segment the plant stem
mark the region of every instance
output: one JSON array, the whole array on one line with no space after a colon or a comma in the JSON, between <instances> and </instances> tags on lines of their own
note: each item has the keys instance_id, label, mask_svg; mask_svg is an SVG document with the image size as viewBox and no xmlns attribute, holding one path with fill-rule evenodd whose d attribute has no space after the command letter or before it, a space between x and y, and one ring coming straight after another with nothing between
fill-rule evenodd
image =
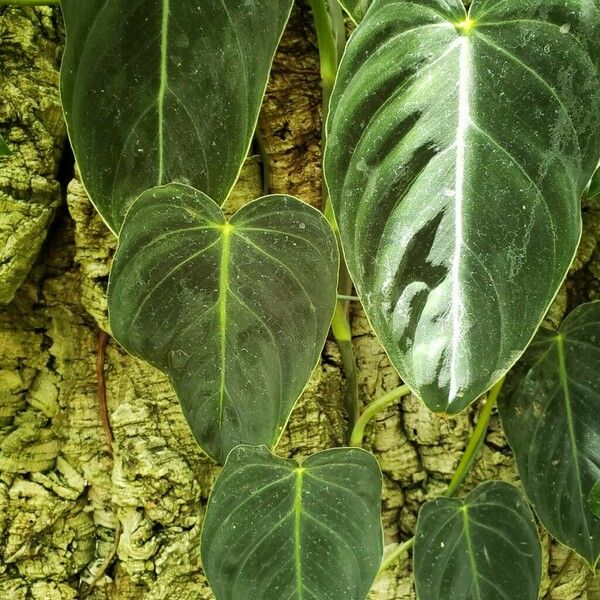
<instances>
[{"instance_id":1,"label":"plant stem","mask_svg":"<svg viewBox=\"0 0 600 600\"><path fill-rule=\"evenodd\" d=\"M342 307L341 302L337 301L331 326L333 331L336 332L335 335L336 340L339 344L346 345L347 343L351 343L351 330L347 319Z\"/></svg>"},{"instance_id":2,"label":"plant stem","mask_svg":"<svg viewBox=\"0 0 600 600\"><path fill-rule=\"evenodd\" d=\"M402 543L394 550L383 560L381 565L378 571L377 575L379 575L385 571L396 562L402 555L410 550L414 544L415 539L414 536Z\"/></svg>"},{"instance_id":3,"label":"plant stem","mask_svg":"<svg viewBox=\"0 0 600 600\"><path fill-rule=\"evenodd\" d=\"M261 164L262 184L262 191L263 195L268 195L270 191L270 171L268 155L262 133L257 125L255 132L254 138L259 155Z\"/></svg>"},{"instance_id":4,"label":"plant stem","mask_svg":"<svg viewBox=\"0 0 600 600\"><path fill-rule=\"evenodd\" d=\"M403 385L388 392L368 405L363 413L357 421L352 432L350 442L351 446L361 447L364 435L365 427L373 417L384 409L404 396L410 393L410 389L408 385Z\"/></svg>"},{"instance_id":5,"label":"plant stem","mask_svg":"<svg viewBox=\"0 0 600 600\"><path fill-rule=\"evenodd\" d=\"M342 10L337 0L306 0L312 10L318 42L322 88L322 147L325 148L326 140L326 124L331 96L341 56L345 43L345 30ZM350 327L348 318L349 304L346 299L338 298L335 315L332 324L332 332L340 350L346 382L345 401L345 408L348 418L348 432L352 431L359 414L356 363L350 332ZM336 234L341 257L343 255L337 226L324 177L322 183L322 200L323 212ZM352 282L345 264L341 260L339 275L338 292L344 297L352 295Z\"/></svg>"},{"instance_id":6,"label":"plant stem","mask_svg":"<svg viewBox=\"0 0 600 600\"><path fill-rule=\"evenodd\" d=\"M322 93L324 113L323 116L323 127L325 124L331 94L335 81L339 60L336 33L333 28L333 22L329 12L327 0L306 0L312 10L318 42L320 63L320 72L322 83Z\"/></svg>"},{"instance_id":7,"label":"plant stem","mask_svg":"<svg viewBox=\"0 0 600 600\"><path fill-rule=\"evenodd\" d=\"M0 6L57 6L60 4L60 0L0 0Z\"/></svg>"},{"instance_id":8,"label":"plant stem","mask_svg":"<svg viewBox=\"0 0 600 600\"><path fill-rule=\"evenodd\" d=\"M444 496L449 497L454 495L472 468L474 464L476 456L485 438L487 431L492 411L504 382L504 377L493 386L488 394L486 402L481 411L478 417L478 421L457 469ZM404 542L393 551L382 563L378 572L378 576L391 566L406 552L413 546L415 540L414 536Z\"/></svg>"},{"instance_id":9,"label":"plant stem","mask_svg":"<svg viewBox=\"0 0 600 600\"><path fill-rule=\"evenodd\" d=\"M96 368L97 392L100 415L104 431L105 431L108 449L112 458L114 452L114 437L111 425L107 401L105 374L105 364L106 348L109 341L109 334L103 330L100 330L97 343Z\"/></svg>"},{"instance_id":10,"label":"plant stem","mask_svg":"<svg viewBox=\"0 0 600 600\"><path fill-rule=\"evenodd\" d=\"M345 44L345 30L343 14L338 0L307 0L307 4L311 7L315 24L319 49L320 67L322 86L322 143L324 149L326 142L326 127L329 110L330 101L339 65ZM339 232L324 179L322 193L324 214L336 232Z\"/></svg>"},{"instance_id":11,"label":"plant stem","mask_svg":"<svg viewBox=\"0 0 600 600\"><path fill-rule=\"evenodd\" d=\"M486 401L478 417L477 423L457 469L444 495L451 498L457 491L472 468L474 461L486 435L492 411L495 405L504 381L504 377L491 388Z\"/></svg>"}]
</instances>

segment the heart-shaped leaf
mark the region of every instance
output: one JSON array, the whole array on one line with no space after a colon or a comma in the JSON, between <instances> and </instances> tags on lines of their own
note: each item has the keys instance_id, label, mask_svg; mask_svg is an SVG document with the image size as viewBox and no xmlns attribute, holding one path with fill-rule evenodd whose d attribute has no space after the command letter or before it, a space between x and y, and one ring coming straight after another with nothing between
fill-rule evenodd
<instances>
[{"instance_id":1,"label":"heart-shaped leaf","mask_svg":"<svg viewBox=\"0 0 600 600\"><path fill-rule=\"evenodd\" d=\"M270 196L251 202L226 221L219 207L206 195L182 184L172 184L145 191L127 213L112 268L108 292L109 316L113 334L123 347L169 374L195 436L209 455L222 462L233 447L240 443L275 445L294 405L319 358L334 311L339 257L335 237L323 215L308 204L287 196Z\"/></svg>"},{"instance_id":2,"label":"heart-shaped leaf","mask_svg":"<svg viewBox=\"0 0 600 600\"><path fill-rule=\"evenodd\" d=\"M62 0L67 39L61 74L61 94L71 141L84 183L96 207L113 231L118 232L128 205L146 188L175 181L191 184L222 204L235 182L251 142L274 54L290 13L293 0L89 0Z\"/></svg>"},{"instance_id":3,"label":"heart-shaped leaf","mask_svg":"<svg viewBox=\"0 0 600 600\"><path fill-rule=\"evenodd\" d=\"M419 513L415 537L414 558L414 573L417 594L420 600L537 600L541 577L541 548L533 516L524 497L518 489L506 482L487 482L478 487L463 500L442 497L426 503Z\"/></svg>"},{"instance_id":4,"label":"heart-shaped leaf","mask_svg":"<svg viewBox=\"0 0 600 600\"><path fill-rule=\"evenodd\" d=\"M317 600L365 600L382 558L382 530L380 512L381 474L377 461L370 453L354 448L337 448L312 455L300 464L274 456L265 449L242 446L232 450L210 496L202 531L201 554L203 567L217 600Z\"/></svg>"},{"instance_id":5,"label":"heart-shaped leaf","mask_svg":"<svg viewBox=\"0 0 600 600\"><path fill-rule=\"evenodd\" d=\"M589 504L589 495L600 476L600 301L579 306L568 315L557 332L542 328L521 361L509 374L503 388L499 404L500 412L509 443L515 454L521 480L538 516L546 528L556 539L575 550L594 566L600 555L600 518L593 513Z\"/></svg>"},{"instance_id":6,"label":"heart-shaped leaf","mask_svg":"<svg viewBox=\"0 0 600 600\"><path fill-rule=\"evenodd\" d=\"M373 327L401 376L432 410L458 413L488 389L513 365L532 338L564 278L576 250L581 230L580 197L597 163L600 150L600 88L597 69L600 41L600 11L598 5L584 0L473 0L468 15L460 0L375 0L353 35L345 52L331 103L325 169L349 270Z\"/></svg>"}]
</instances>

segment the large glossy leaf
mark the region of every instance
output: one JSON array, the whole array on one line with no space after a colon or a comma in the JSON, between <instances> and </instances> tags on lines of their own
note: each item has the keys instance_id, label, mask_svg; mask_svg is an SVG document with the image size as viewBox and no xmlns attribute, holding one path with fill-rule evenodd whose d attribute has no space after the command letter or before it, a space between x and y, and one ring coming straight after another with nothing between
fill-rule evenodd
<instances>
[{"instance_id":1,"label":"large glossy leaf","mask_svg":"<svg viewBox=\"0 0 600 600\"><path fill-rule=\"evenodd\" d=\"M129 204L146 188L175 181L193 185L220 203L225 200L237 177L251 141L275 50L288 18L294 0L61 0L68 38L61 73L61 91L70 137L85 185L95 205L109 226L117 233Z\"/></svg>"},{"instance_id":2,"label":"large glossy leaf","mask_svg":"<svg viewBox=\"0 0 600 600\"><path fill-rule=\"evenodd\" d=\"M242 443L274 446L320 355L335 307L338 261L336 238L321 212L292 197L268 196L245 205L227 223L219 207L203 193L178 183L147 190L130 208L121 233L111 273L108 294L110 322L114 336L129 352L142 358L169 374L186 416L200 445L221 463L233 446Z\"/></svg>"},{"instance_id":3,"label":"large glossy leaf","mask_svg":"<svg viewBox=\"0 0 600 600\"><path fill-rule=\"evenodd\" d=\"M463 500L442 497L426 503L418 515L414 553L414 572L417 594L420 600L537 600L541 577L541 548L533 516L523 495L512 485L502 482L488 482L480 485Z\"/></svg>"},{"instance_id":4,"label":"large glossy leaf","mask_svg":"<svg viewBox=\"0 0 600 600\"><path fill-rule=\"evenodd\" d=\"M591 564L595 564L600 556L600 518L594 514L589 503L591 490L600 477L600 301L576 307L563 322L558 332L542 328L521 361L509 375L503 389L499 404L502 420L510 445L514 451L520 476L526 491L542 523L555 538L578 552Z\"/></svg>"},{"instance_id":5,"label":"large glossy leaf","mask_svg":"<svg viewBox=\"0 0 600 600\"><path fill-rule=\"evenodd\" d=\"M562 281L576 251L581 230L580 197L598 161L600 147L600 87L597 71L600 41L600 13L597 3L580 0L473 0L468 16L460 0L376 0L348 43L332 98L325 169L348 266L374 329L402 377L433 411L459 412L497 381L514 363L530 341Z\"/></svg>"},{"instance_id":6,"label":"large glossy leaf","mask_svg":"<svg viewBox=\"0 0 600 600\"><path fill-rule=\"evenodd\" d=\"M210 496L203 527L201 550L203 567L217 600L364 600L379 567L382 555L382 530L380 514L381 473L374 457L361 449L341 448L316 453L300 464L273 456L266 449L241 446L231 452Z\"/></svg>"}]
</instances>

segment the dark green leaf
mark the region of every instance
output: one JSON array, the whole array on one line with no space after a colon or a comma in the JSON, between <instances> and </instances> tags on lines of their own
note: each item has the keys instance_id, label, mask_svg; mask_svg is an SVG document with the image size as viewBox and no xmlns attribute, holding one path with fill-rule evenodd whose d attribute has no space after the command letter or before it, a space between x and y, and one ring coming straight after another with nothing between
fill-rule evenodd
<instances>
[{"instance_id":1,"label":"dark green leaf","mask_svg":"<svg viewBox=\"0 0 600 600\"><path fill-rule=\"evenodd\" d=\"M591 197L595 197L600 196L600 168L598 168L594 174L590 183L588 194Z\"/></svg>"},{"instance_id":2,"label":"dark green leaf","mask_svg":"<svg viewBox=\"0 0 600 600\"><path fill-rule=\"evenodd\" d=\"M380 514L381 473L374 457L361 449L337 448L312 455L299 465L296 461L277 458L264 449L242 446L232 450L210 496L203 526L201 552L203 567L217 600L364 600L377 572L382 556L382 530Z\"/></svg>"},{"instance_id":3,"label":"dark green leaf","mask_svg":"<svg viewBox=\"0 0 600 600\"><path fill-rule=\"evenodd\" d=\"M502 482L488 482L481 485L468 495L464 501L442 497L426 503L418 515L414 553L414 572L417 594L420 600L537 600L541 577L541 548L533 516L523 495L512 485Z\"/></svg>"},{"instance_id":4,"label":"dark green leaf","mask_svg":"<svg viewBox=\"0 0 600 600\"><path fill-rule=\"evenodd\" d=\"M514 364L533 336L565 276L577 247L581 230L580 197L598 162L600 137L600 85L597 72L600 41L600 11L597 4L583 0L474 0L468 17L460 0L376 0L351 38L343 58L331 105L325 169L348 266L370 321L401 376L432 410L457 413L482 394Z\"/></svg>"},{"instance_id":5,"label":"dark green leaf","mask_svg":"<svg viewBox=\"0 0 600 600\"><path fill-rule=\"evenodd\" d=\"M10 150L7 145L3 137L0 134L0 156L2 156L10 154Z\"/></svg>"},{"instance_id":6,"label":"dark green leaf","mask_svg":"<svg viewBox=\"0 0 600 600\"><path fill-rule=\"evenodd\" d=\"M338 263L337 243L330 226L318 210L292 197L268 196L245 205L228 223L217 205L205 195L179 183L147 190L131 207L125 219L111 273L108 295L110 322L114 336L129 352L142 358L169 374L182 404L184 412L201 446L221 463L233 446L242 443L275 445L293 407L320 356L335 306Z\"/></svg>"},{"instance_id":7,"label":"dark green leaf","mask_svg":"<svg viewBox=\"0 0 600 600\"><path fill-rule=\"evenodd\" d=\"M600 301L582 305L572 311L562 324L558 332L541 329L523 358L509 375L503 388L499 406L503 424L510 444L514 451L520 476L526 491L542 523L556 539L575 550L593 566L600 555L600 518L594 515L588 503L590 493L600 476Z\"/></svg>"},{"instance_id":8,"label":"dark green leaf","mask_svg":"<svg viewBox=\"0 0 600 600\"><path fill-rule=\"evenodd\" d=\"M600 481L597 481L593 486L588 498L589 506L590 510L595 516L600 518Z\"/></svg>"},{"instance_id":9,"label":"dark green leaf","mask_svg":"<svg viewBox=\"0 0 600 600\"><path fill-rule=\"evenodd\" d=\"M96 207L113 231L118 232L128 205L146 188L174 181L193 185L220 203L225 200L237 177L252 138L275 50L288 18L293 0L74 0L62 0L67 40L61 75L61 91L70 137L85 185Z\"/></svg>"}]
</instances>

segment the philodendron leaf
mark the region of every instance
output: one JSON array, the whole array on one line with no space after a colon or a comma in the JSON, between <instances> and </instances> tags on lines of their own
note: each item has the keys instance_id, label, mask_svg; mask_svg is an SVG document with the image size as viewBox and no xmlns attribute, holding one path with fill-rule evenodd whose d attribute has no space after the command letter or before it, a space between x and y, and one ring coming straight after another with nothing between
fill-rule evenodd
<instances>
[{"instance_id":1,"label":"philodendron leaf","mask_svg":"<svg viewBox=\"0 0 600 600\"><path fill-rule=\"evenodd\" d=\"M589 507L591 511L596 517L600 518L600 481L597 481L593 486L590 492L588 499Z\"/></svg>"},{"instance_id":2,"label":"philodendron leaf","mask_svg":"<svg viewBox=\"0 0 600 600\"><path fill-rule=\"evenodd\" d=\"M401 376L432 410L458 413L484 392L514 364L531 339L564 278L576 250L581 232L580 197L598 162L600 150L600 86L597 69L600 41L600 12L598 4L584 0L473 0L468 15L460 0L375 0L353 35L344 54L331 104L325 170L349 269L371 323Z\"/></svg>"},{"instance_id":3,"label":"philodendron leaf","mask_svg":"<svg viewBox=\"0 0 600 600\"><path fill-rule=\"evenodd\" d=\"M10 150L7 145L3 137L0 134L0 156L6 155L10 154Z\"/></svg>"},{"instance_id":4,"label":"philodendron leaf","mask_svg":"<svg viewBox=\"0 0 600 600\"><path fill-rule=\"evenodd\" d=\"M96 207L113 231L118 232L128 205L146 188L175 181L191 184L222 204L234 184L249 148L274 54L291 10L292 0L61 0L67 38L61 73L61 94L71 141L84 183Z\"/></svg>"},{"instance_id":5,"label":"philodendron leaf","mask_svg":"<svg viewBox=\"0 0 600 600\"><path fill-rule=\"evenodd\" d=\"M110 277L108 296L110 323L115 338L132 354L139 356L168 374L181 402L185 416L201 446L220 463L239 442L274 446L319 357L326 337L336 301L338 255L335 237L323 215L311 206L289 196L269 196L250 202L226 222L220 208L206 195L180 183L149 189L130 207L122 230Z\"/></svg>"},{"instance_id":6,"label":"philodendron leaf","mask_svg":"<svg viewBox=\"0 0 600 600\"><path fill-rule=\"evenodd\" d=\"M381 473L377 462L371 454L357 448L338 448L314 454L301 463L276 457L263 448L241 446L232 450L211 494L204 521L201 545L202 565L217 600L364 600L375 577L382 557L382 530L380 513Z\"/></svg>"},{"instance_id":7,"label":"philodendron leaf","mask_svg":"<svg viewBox=\"0 0 600 600\"><path fill-rule=\"evenodd\" d=\"M595 172L590 183L588 193L590 197L595 197L600 196L600 167Z\"/></svg>"},{"instance_id":8,"label":"philodendron leaf","mask_svg":"<svg viewBox=\"0 0 600 600\"><path fill-rule=\"evenodd\" d=\"M487 482L476 488L464 500L441 497L426 503L421 509L417 522L414 551L414 574L418 600L537 600L541 577L541 548L533 516L522 493L516 487L504 482Z\"/></svg>"},{"instance_id":9,"label":"philodendron leaf","mask_svg":"<svg viewBox=\"0 0 600 600\"><path fill-rule=\"evenodd\" d=\"M575 550L594 566L600 555L600 518L593 513L589 504L589 495L600 476L600 302L581 305L571 312L561 325L558 332L542 328L522 359L508 376L500 397L499 408L507 438L514 452L521 480L538 516L548 531L559 541Z\"/></svg>"}]
</instances>

